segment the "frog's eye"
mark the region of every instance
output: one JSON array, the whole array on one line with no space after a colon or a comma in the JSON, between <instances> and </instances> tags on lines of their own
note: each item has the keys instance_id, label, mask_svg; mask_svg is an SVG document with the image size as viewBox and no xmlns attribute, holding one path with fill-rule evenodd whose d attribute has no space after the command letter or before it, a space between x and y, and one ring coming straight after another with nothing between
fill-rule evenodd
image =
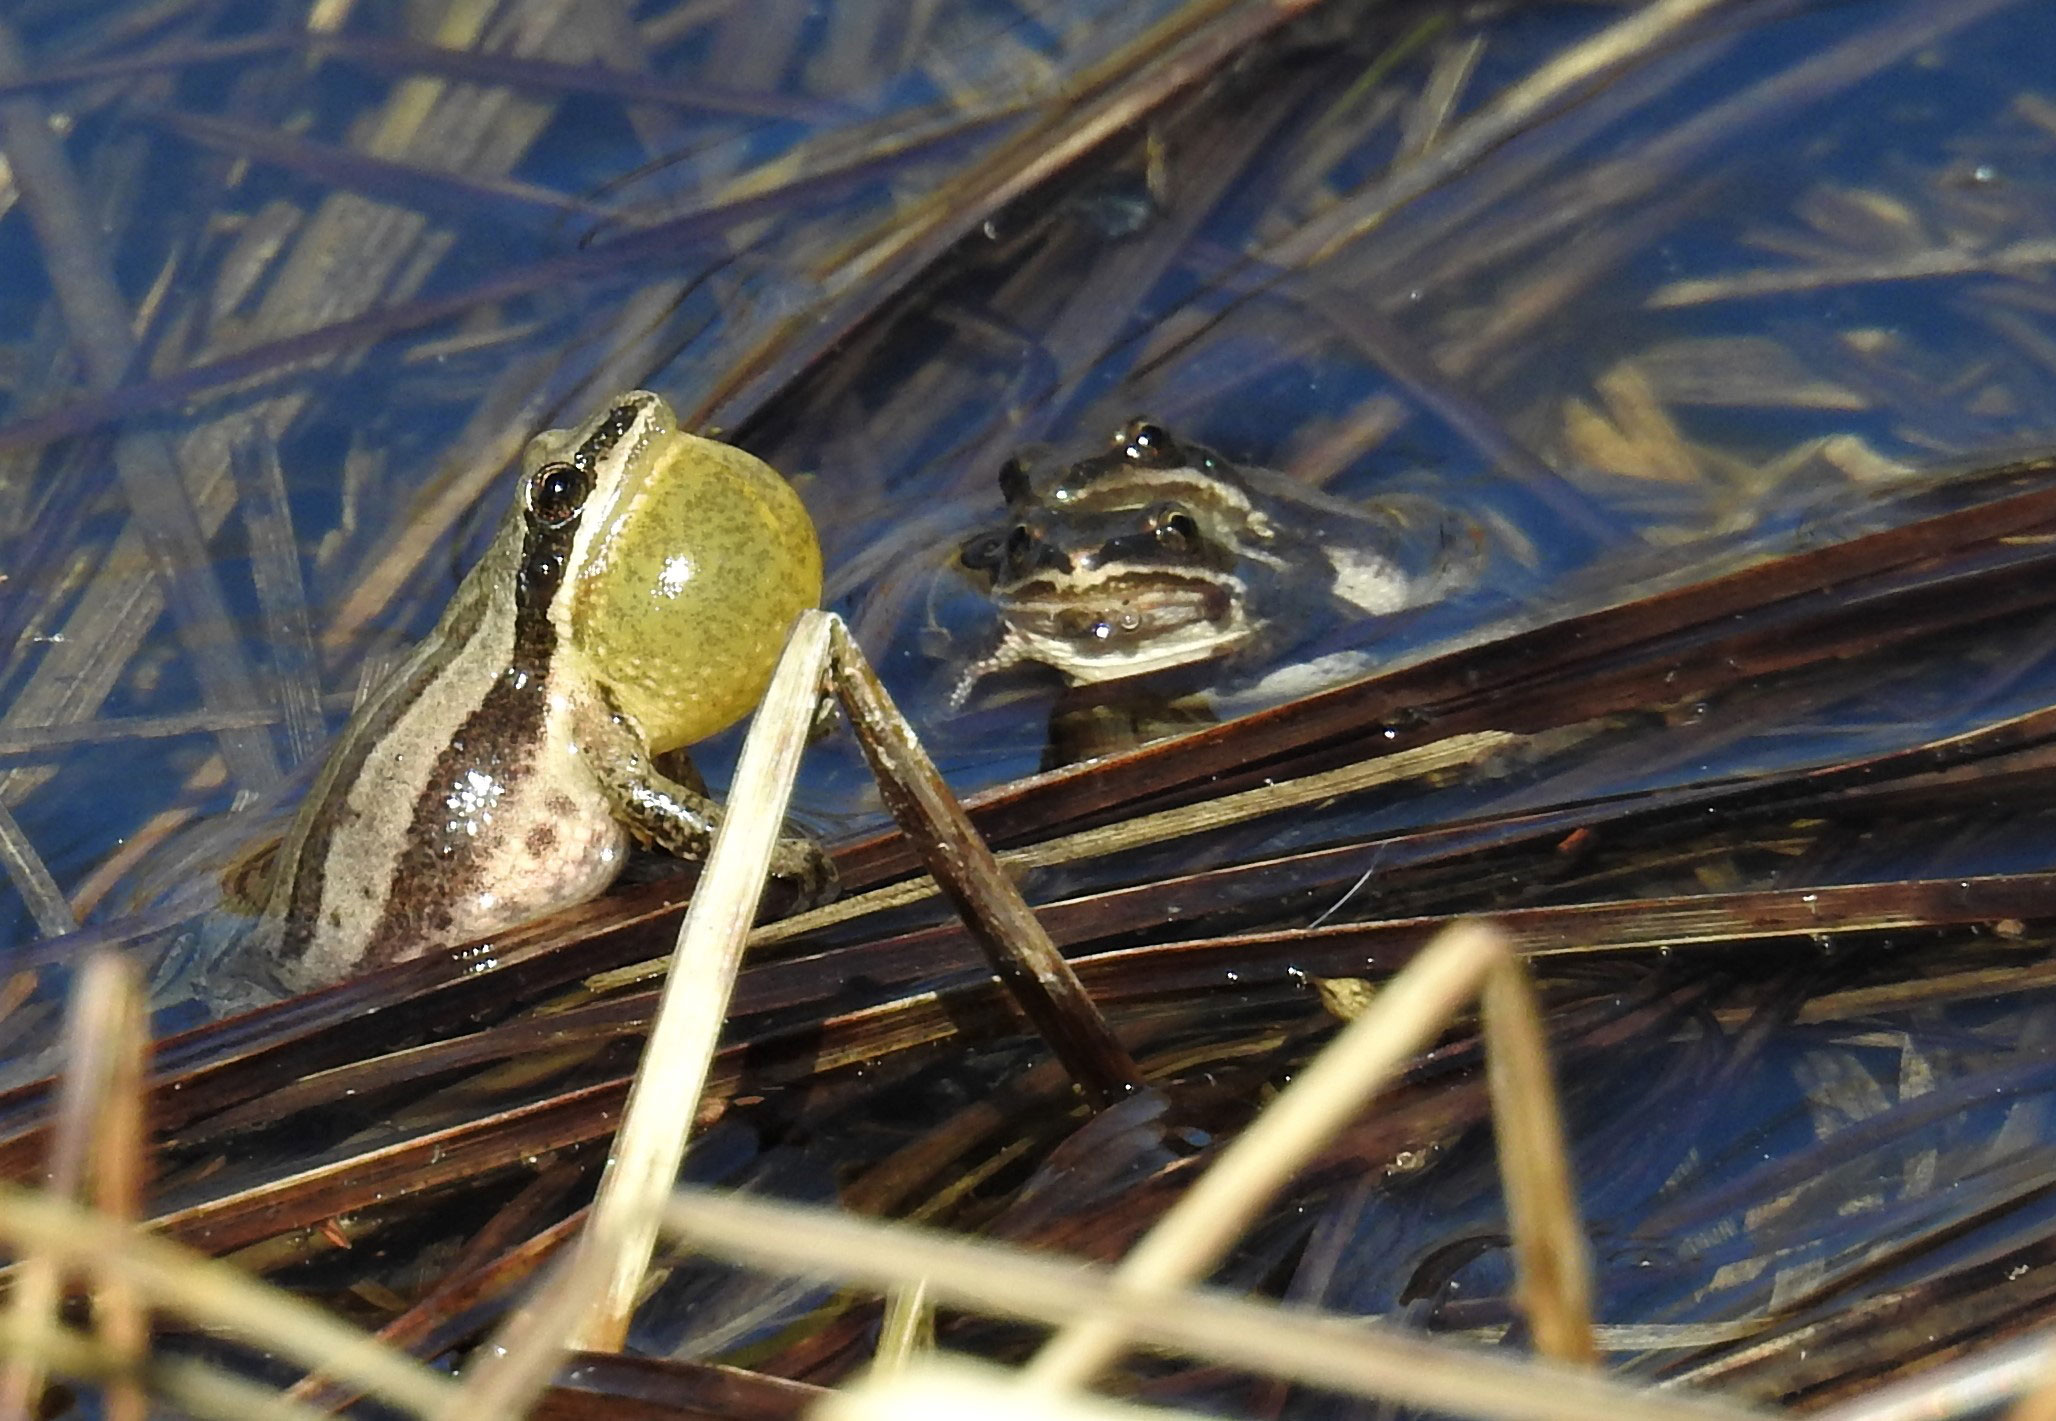
<instances>
[{"instance_id":1,"label":"frog's eye","mask_svg":"<svg viewBox=\"0 0 2056 1421\"><path fill-rule=\"evenodd\" d=\"M1146 524L1161 546L1172 551L1185 551L1197 545L1201 536L1201 530L1196 519L1189 511L1175 504L1158 504L1151 508L1146 518Z\"/></svg>"},{"instance_id":2,"label":"frog's eye","mask_svg":"<svg viewBox=\"0 0 2056 1421\"><path fill-rule=\"evenodd\" d=\"M1143 464L1160 465L1176 462L1177 456L1173 438L1165 428L1149 419L1139 418L1131 421L1115 434L1115 449L1129 459Z\"/></svg>"},{"instance_id":3,"label":"frog's eye","mask_svg":"<svg viewBox=\"0 0 2056 1421\"><path fill-rule=\"evenodd\" d=\"M561 527L578 516L592 485L591 473L568 461L553 461L540 466L530 475L526 490L528 509L536 519L551 528Z\"/></svg>"}]
</instances>

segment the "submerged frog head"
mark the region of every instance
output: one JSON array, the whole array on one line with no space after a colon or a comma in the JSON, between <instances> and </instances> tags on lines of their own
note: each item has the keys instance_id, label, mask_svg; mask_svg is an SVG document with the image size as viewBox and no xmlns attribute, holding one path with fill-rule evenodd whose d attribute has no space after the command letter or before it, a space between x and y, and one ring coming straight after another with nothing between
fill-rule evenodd
<instances>
[{"instance_id":1,"label":"submerged frog head","mask_svg":"<svg viewBox=\"0 0 2056 1421\"><path fill-rule=\"evenodd\" d=\"M965 542L959 554L963 567L986 581L1003 622L1002 644L970 670L974 676L1026 660L1048 664L1078 683L1112 680L1218 658L1244 645L1258 631L1248 605L1247 565L1268 556L1277 534L1268 516L1249 498L1236 471L1207 451L1185 448L1159 426L1140 419L1122 428L1108 453L1073 464L1039 489L1027 455L1009 461L1000 477L1011 523Z\"/></svg>"},{"instance_id":2,"label":"submerged frog head","mask_svg":"<svg viewBox=\"0 0 2056 1421\"><path fill-rule=\"evenodd\" d=\"M1106 682L1234 658L1292 643L1313 623L1336 616L1398 612L1442 586L1439 551L1421 552L1418 510L1347 506L1258 470L1244 469L1144 418L1117 429L1106 451L1045 475L1028 454L1009 461L1000 474L1008 521L963 543L957 557L962 568L987 589L1000 619L997 645L964 669L952 699L960 705L983 676L1024 662L1050 666L1075 685Z\"/></svg>"},{"instance_id":3,"label":"submerged frog head","mask_svg":"<svg viewBox=\"0 0 2056 1421\"><path fill-rule=\"evenodd\" d=\"M713 735L748 712L761 697L794 616L820 601L823 565L813 525L796 493L773 469L741 450L684 432L662 397L637 390L619 398L581 427L538 435L524 453L523 515L530 530L553 523L568 532L550 615L559 637L638 727L654 753Z\"/></svg>"}]
</instances>

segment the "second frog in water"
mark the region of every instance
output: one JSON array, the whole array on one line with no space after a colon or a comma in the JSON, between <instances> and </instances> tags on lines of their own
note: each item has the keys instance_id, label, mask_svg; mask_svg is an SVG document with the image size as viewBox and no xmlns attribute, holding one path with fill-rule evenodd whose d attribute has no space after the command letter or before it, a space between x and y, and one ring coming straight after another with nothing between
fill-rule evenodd
<instances>
[{"instance_id":1,"label":"second frog in water","mask_svg":"<svg viewBox=\"0 0 2056 1421\"><path fill-rule=\"evenodd\" d=\"M1000 473L1007 521L961 545L959 563L988 590L998 618L994 643L963 669L952 697L961 706L985 677L1025 663L1050 667L1079 689L1072 699L1106 700L1115 693L1108 683L1149 683L1176 694L1278 678L1269 699L1309 688L1290 682L1294 662L1345 624L1390 615L1444 598L1474 583L1488 557L1484 526L1418 494L1389 494L1361 507L1326 497L1266 471L1242 468L1144 418L1117 429L1106 451L1061 468L1041 470L1029 456L1016 457ZM1322 658L1328 680L1369 666L1370 655L1356 649Z\"/></svg>"}]
</instances>

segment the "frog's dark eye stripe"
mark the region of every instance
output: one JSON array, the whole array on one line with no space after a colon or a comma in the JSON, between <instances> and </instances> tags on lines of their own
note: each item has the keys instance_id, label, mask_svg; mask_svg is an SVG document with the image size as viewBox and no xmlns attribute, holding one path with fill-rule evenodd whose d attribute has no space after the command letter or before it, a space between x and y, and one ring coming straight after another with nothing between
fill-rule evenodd
<instances>
[{"instance_id":1,"label":"frog's dark eye stripe","mask_svg":"<svg viewBox=\"0 0 2056 1421\"><path fill-rule=\"evenodd\" d=\"M629 398L619 402L606 419L600 423L572 455L569 461L580 468L589 470L597 465L602 457L624 441L649 412L651 407L649 397Z\"/></svg>"},{"instance_id":2,"label":"frog's dark eye stripe","mask_svg":"<svg viewBox=\"0 0 2056 1421\"><path fill-rule=\"evenodd\" d=\"M560 528L578 516L592 487L592 477L589 471L571 462L555 461L539 466L530 476L526 491L528 508L534 518L549 528Z\"/></svg>"}]
</instances>

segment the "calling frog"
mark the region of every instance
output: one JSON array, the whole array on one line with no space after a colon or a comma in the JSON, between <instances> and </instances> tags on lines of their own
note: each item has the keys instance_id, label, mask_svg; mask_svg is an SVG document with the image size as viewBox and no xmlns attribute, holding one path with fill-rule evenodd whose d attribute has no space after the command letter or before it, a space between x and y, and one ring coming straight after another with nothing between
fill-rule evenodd
<instances>
[{"instance_id":1,"label":"calling frog","mask_svg":"<svg viewBox=\"0 0 2056 1421\"><path fill-rule=\"evenodd\" d=\"M541 433L526 448L514 503L480 561L461 582L435 628L355 711L272 858L254 941L261 971L292 992L482 937L604 891L621 869L632 838L686 857L703 857L720 812L675 752L736 722L760 699L794 616L820 599L822 568L817 538L799 497L778 473L743 451L685 432L657 394L623 394L580 427ZM810 839L782 839L772 869L813 900L831 891L832 867Z\"/></svg>"}]
</instances>

